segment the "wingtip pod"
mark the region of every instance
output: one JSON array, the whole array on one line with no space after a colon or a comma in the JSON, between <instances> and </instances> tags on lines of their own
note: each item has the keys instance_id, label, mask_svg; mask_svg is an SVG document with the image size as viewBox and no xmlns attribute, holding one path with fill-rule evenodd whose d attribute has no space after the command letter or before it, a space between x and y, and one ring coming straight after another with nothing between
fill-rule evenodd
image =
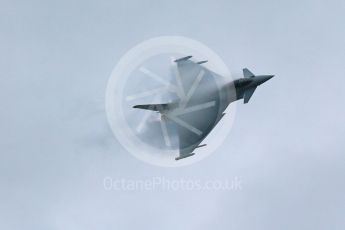
<instances>
[{"instance_id":1,"label":"wingtip pod","mask_svg":"<svg viewBox=\"0 0 345 230\"><path fill-rule=\"evenodd\" d=\"M189 157L195 155L195 153L192 153L188 154L180 155L180 156L175 158L176 161L179 160Z\"/></svg>"},{"instance_id":2,"label":"wingtip pod","mask_svg":"<svg viewBox=\"0 0 345 230\"><path fill-rule=\"evenodd\" d=\"M191 54L190 56L183 57L175 60L174 62L178 62L185 61L191 58L192 58Z\"/></svg>"},{"instance_id":3,"label":"wingtip pod","mask_svg":"<svg viewBox=\"0 0 345 230\"><path fill-rule=\"evenodd\" d=\"M199 148L207 146L207 144L201 144L203 145L199 145L195 148Z\"/></svg>"},{"instance_id":4,"label":"wingtip pod","mask_svg":"<svg viewBox=\"0 0 345 230\"><path fill-rule=\"evenodd\" d=\"M165 110L168 109L169 105L170 104L164 103L166 104L152 104L136 105L132 106L132 108L148 110L156 111L160 112Z\"/></svg>"},{"instance_id":5,"label":"wingtip pod","mask_svg":"<svg viewBox=\"0 0 345 230\"><path fill-rule=\"evenodd\" d=\"M208 62L208 60L206 60L202 61L196 62L196 64L203 64Z\"/></svg>"}]
</instances>

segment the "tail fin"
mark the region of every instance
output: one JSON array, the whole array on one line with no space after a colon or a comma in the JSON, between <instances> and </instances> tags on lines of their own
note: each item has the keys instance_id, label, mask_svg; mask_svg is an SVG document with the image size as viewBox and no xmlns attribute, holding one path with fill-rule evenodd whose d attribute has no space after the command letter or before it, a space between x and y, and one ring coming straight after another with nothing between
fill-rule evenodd
<instances>
[{"instance_id":1,"label":"tail fin","mask_svg":"<svg viewBox=\"0 0 345 230\"><path fill-rule=\"evenodd\" d=\"M245 78L255 77L255 76L249 69L245 68L243 70L243 74Z\"/></svg>"},{"instance_id":2,"label":"tail fin","mask_svg":"<svg viewBox=\"0 0 345 230\"><path fill-rule=\"evenodd\" d=\"M156 111L160 112L168 109L169 108L169 104L145 104L143 105L136 105L132 107L135 108L149 110Z\"/></svg>"}]
</instances>

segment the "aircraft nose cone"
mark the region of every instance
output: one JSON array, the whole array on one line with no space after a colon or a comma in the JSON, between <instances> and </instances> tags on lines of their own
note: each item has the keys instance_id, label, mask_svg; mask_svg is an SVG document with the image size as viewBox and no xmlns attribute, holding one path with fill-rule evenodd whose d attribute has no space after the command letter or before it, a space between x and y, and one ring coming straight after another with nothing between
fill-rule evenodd
<instances>
[{"instance_id":1,"label":"aircraft nose cone","mask_svg":"<svg viewBox=\"0 0 345 230\"><path fill-rule=\"evenodd\" d=\"M267 75L264 77L264 81L262 82L265 82L269 80L275 76L273 75Z\"/></svg>"},{"instance_id":2,"label":"aircraft nose cone","mask_svg":"<svg viewBox=\"0 0 345 230\"><path fill-rule=\"evenodd\" d=\"M267 77L267 81L268 80L274 77L274 75L268 75Z\"/></svg>"}]
</instances>

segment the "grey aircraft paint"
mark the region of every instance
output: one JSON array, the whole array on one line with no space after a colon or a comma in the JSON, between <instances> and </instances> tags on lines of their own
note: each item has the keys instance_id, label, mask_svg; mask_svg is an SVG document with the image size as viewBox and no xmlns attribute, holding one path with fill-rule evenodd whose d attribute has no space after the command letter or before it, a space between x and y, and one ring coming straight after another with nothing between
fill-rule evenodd
<instances>
[{"instance_id":1,"label":"grey aircraft paint","mask_svg":"<svg viewBox=\"0 0 345 230\"><path fill-rule=\"evenodd\" d=\"M233 102L240 99L244 99L244 103L248 103L257 87L272 78L275 75L255 75L246 68L243 71L244 78L238 79L232 82L226 84L219 87L212 79L216 79L220 77L215 73L201 65L207 61L201 61L195 62L191 60L192 56L188 56L175 60L178 70L183 88L181 94L187 94L183 98L170 103L136 105L132 108L144 109L159 112L163 123L164 121L170 132L173 132L178 139L178 143L174 147L179 150L179 156L174 159L178 160L195 155L193 152L196 148L206 146L206 144L199 145L207 136L224 116L224 112L228 105ZM188 93L192 91L192 94Z\"/></svg>"}]
</instances>

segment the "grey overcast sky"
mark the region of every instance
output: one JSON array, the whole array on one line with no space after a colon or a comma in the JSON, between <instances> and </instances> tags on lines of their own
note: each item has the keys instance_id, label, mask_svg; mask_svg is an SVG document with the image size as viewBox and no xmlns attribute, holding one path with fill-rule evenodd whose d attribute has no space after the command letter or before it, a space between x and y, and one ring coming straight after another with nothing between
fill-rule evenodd
<instances>
[{"instance_id":1,"label":"grey overcast sky","mask_svg":"<svg viewBox=\"0 0 345 230\"><path fill-rule=\"evenodd\" d=\"M116 1L63 0L57 1L32 1L0 0L0 229L55 229L59 230L92 229L237 229L241 230L272 229L344 229L345 195L345 121L344 67L345 63L345 1L296 0L288 1L274 0L252 1L247 0L213 1ZM113 136L107 123L104 108L104 95L107 82L113 67L126 51L141 41L160 35L177 35L189 37L202 42L217 52L236 75L245 66L259 74L272 73L275 77L256 91L249 104L239 103L234 126L222 147L207 159L190 166L174 169L156 167L144 163L129 155ZM103 187L103 178L149 179L157 176L173 179L231 180L237 176L242 183L241 191L106 191Z\"/></svg>"}]
</instances>

